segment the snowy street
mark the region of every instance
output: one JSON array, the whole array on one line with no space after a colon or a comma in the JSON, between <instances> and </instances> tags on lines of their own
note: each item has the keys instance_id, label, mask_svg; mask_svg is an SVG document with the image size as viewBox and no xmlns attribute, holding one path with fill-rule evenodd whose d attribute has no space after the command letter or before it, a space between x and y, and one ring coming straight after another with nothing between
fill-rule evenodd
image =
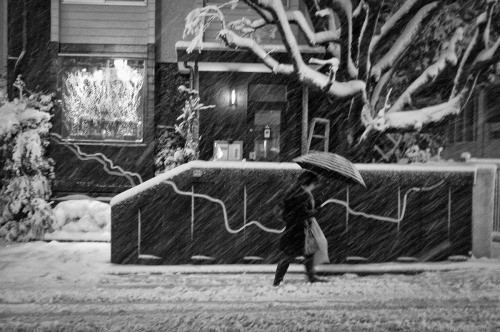
<instances>
[{"instance_id":1,"label":"snowy street","mask_svg":"<svg viewBox=\"0 0 500 332\"><path fill-rule=\"evenodd\" d=\"M292 266L281 287L271 287L274 266L234 266L233 271L215 266L207 268L199 266L149 266L113 265L109 263L110 243L65 243L52 241L9 245L0 247L0 331L333 331L500 331L500 262L496 260L472 260L450 270L427 271L419 274L377 274L361 276L353 273L328 275L326 284L306 284L301 266Z\"/></svg>"}]
</instances>

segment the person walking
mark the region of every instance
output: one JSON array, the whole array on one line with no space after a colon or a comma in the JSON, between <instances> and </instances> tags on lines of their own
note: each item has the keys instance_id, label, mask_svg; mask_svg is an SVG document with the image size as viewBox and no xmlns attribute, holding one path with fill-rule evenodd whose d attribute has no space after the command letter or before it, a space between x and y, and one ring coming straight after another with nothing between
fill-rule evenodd
<instances>
[{"instance_id":1,"label":"person walking","mask_svg":"<svg viewBox=\"0 0 500 332\"><path fill-rule=\"evenodd\" d=\"M317 277L314 272L314 253L310 254L305 254L305 231L309 228L315 217L316 212L314 198L311 191L319 185L319 178L314 172L306 171L298 177L296 184L285 194L283 202L283 220L286 224L285 229L280 239L279 245L282 255L282 257L277 266L273 286L279 286L283 280L290 264L294 261L297 256L304 256L304 263L307 280L312 283L319 282L326 282L327 280Z\"/></svg>"}]
</instances>

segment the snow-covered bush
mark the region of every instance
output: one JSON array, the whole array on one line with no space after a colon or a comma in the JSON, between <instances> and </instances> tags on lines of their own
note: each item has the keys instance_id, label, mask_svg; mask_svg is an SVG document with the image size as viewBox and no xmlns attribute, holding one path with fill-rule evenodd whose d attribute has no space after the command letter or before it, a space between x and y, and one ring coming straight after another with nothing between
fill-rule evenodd
<instances>
[{"instance_id":1,"label":"snow-covered bush","mask_svg":"<svg viewBox=\"0 0 500 332\"><path fill-rule=\"evenodd\" d=\"M177 133L176 133L171 130L166 130L162 134L156 141L155 164L155 175L158 175L175 167L185 162L184 158L177 158L177 162L174 156L177 151L181 151L185 143L184 139ZM179 156L179 153L176 154Z\"/></svg>"},{"instance_id":2,"label":"snow-covered bush","mask_svg":"<svg viewBox=\"0 0 500 332\"><path fill-rule=\"evenodd\" d=\"M12 102L4 101L0 106L0 172L1 186L0 197L5 203L2 215L0 219L0 236L10 242L17 241L27 241L35 239L40 239L44 232L50 229L54 221L53 211L48 200L51 194L50 180L54 178L53 167L53 160L45 156L45 150L48 144L51 114L48 112L53 108L52 95L33 94L28 98L16 99ZM21 92L22 97L22 88L18 87Z\"/></svg>"},{"instance_id":3,"label":"snow-covered bush","mask_svg":"<svg viewBox=\"0 0 500 332\"><path fill-rule=\"evenodd\" d=\"M176 119L182 121L175 125L175 134L167 131L159 138L157 148L155 160L156 171L156 175L160 174L168 170L187 162L199 159L199 111L214 108L214 104L206 106L200 102L198 90L190 89L182 85L178 89L180 93L184 95L186 99L184 106L181 111L183 113Z\"/></svg>"},{"instance_id":4,"label":"snow-covered bush","mask_svg":"<svg viewBox=\"0 0 500 332\"><path fill-rule=\"evenodd\" d=\"M56 230L74 226L79 223L78 227L79 231L85 232L98 231L102 229L109 229L111 222L111 209L110 205L96 200L86 199L82 199L80 200L70 200L61 202L53 209L56 221L56 223L53 228Z\"/></svg>"}]
</instances>

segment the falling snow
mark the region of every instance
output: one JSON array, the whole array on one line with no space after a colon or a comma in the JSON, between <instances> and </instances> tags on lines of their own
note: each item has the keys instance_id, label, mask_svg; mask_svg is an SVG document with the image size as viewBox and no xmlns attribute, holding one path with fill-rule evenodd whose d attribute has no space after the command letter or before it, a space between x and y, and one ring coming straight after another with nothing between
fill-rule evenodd
<instances>
[{"instance_id":1,"label":"falling snow","mask_svg":"<svg viewBox=\"0 0 500 332\"><path fill-rule=\"evenodd\" d=\"M336 273L327 275L328 284L310 284L305 282L301 265L292 265L281 287L271 287L275 265L211 265L147 266L110 264L110 243L84 243L52 241L5 245L0 248L0 331L201 331L329 331L333 330L356 331L493 331L500 328L500 260L474 259L461 263L420 264L419 273L374 273L366 275L359 273L364 266L335 265ZM379 272L403 271L404 264L388 264L378 264ZM318 271L329 271L326 265Z\"/></svg>"}]
</instances>

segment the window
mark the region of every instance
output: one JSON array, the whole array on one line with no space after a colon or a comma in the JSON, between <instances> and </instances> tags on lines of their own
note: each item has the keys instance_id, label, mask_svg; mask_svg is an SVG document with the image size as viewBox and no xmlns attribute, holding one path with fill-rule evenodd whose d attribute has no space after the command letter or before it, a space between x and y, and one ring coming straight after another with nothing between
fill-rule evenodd
<instances>
[{"instance_id":1,"label":"window","mask_svg":"<svg viewBox=\"0 0 500 332\"><path fill-rule=\"evenodd\" d=\"M62 61L63 123L63 137L72 140L99 141L142 141L143 127L145 64L145 60L114 58L75 57L64 57Z\"/></svg>"},{"instance_id":2,"label":"window","mask_svg":"<svg viewBox=\"0 0 500 332\"><path fill-rule=\"evenodd\" d=\"M281 139L281 129L283 113L286 109L287 105L287 85L265 84L248 84L248 114L252 120L250 131L253 137L253 143L252 141L253 150L250 154L249 159L260 161L280 161Z\"/></svg>"},{"instance_id":3,"label":"window","mask_svg":"<svg viewBox=\"0 0 500 332\"><path fill-rule=\"evenodd\" d=\"M62 3L67 4L86 4L107 5L122 5L139 6L143 6L147 4L147 0L62 0Z\"/></svg>"}]
</instances>

